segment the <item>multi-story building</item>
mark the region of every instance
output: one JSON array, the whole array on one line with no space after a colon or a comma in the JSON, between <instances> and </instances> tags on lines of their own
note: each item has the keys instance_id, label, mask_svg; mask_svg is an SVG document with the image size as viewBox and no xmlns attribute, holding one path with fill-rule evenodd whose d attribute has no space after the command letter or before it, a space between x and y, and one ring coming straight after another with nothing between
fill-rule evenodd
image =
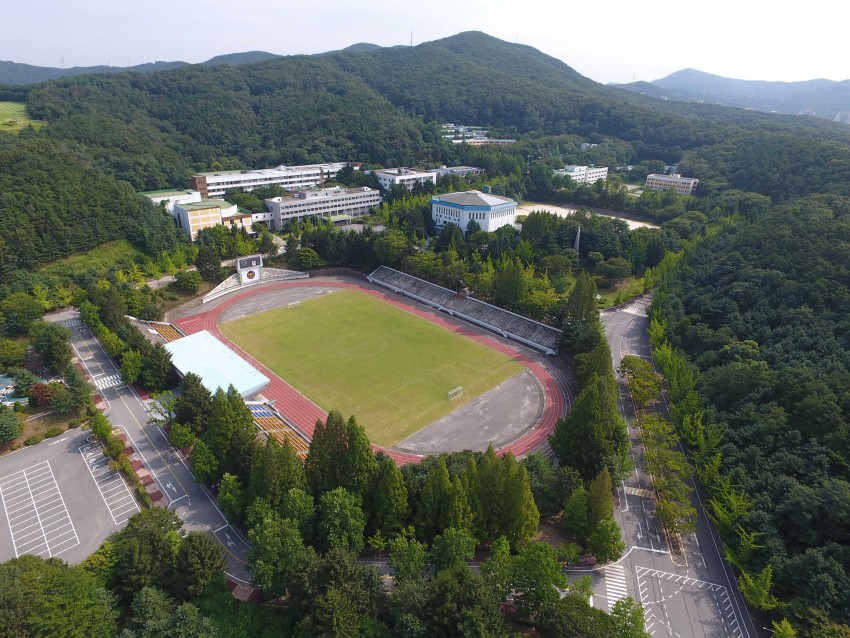
<instances>
[{"instance_id":1,"label":"multi-story building","mask_svg":"<svg viewBox=\"0 0 850 638\"><path fill-rule=\"evenodd\" d=\"M270 169L222 171L196 174L190 180L191 188L199 191L203 198L220 197L228 190L238 188L249 190L259 186L279 185L286 190L296 190L315 187L321 185L327 180L335 178L346 162L295 166L278 166Z\"/></svg>"},{"instance_id":2,"label":"multi-story building","mask_svg":"<svg viewBox=\"0 0 850 638\"><path fill-rule=\"evenodd\" d=\"M142 192L141 194L149 199L156 204L162 204L168 212L174 214L174 208L176 204L195 203L200 202L202 198L200 192L193 190L186 190L172 189L170 190L165 190Z\"/></svg>"},{"instance_id":3,"label":"multi-story building","mask_svg":"<svg viewBox=\"0 0 850 638\"><path fill-rule=\"evenodd\" d=\"M454 166L452 167L442 166L434 170L439 176L450 175L463 177L479 175L484 173L484 169L470 166Z\"/></svg>"},{"instance_id":4,"label":"multi-story building","mask_svg":"<svg viewBox=\"0 0 850 638\"><path fill-rule=\"evenodd\" d=\"M465 143L472 146L493 145L508 145L513 144L517 140L511 139L488 138L489 131L478 126L456 125L452 123L446 123L442 125L443 137L455 144Z\"/></svg>"},{"instance_id":5,"label":"multi-story building","mask_svg":"<svg viewBox=\"0 0 850 638\"><path fill-rule=\"evenodd\" d=\"M288 221L298 218L317 216L327 218L335 222L348 220L368 214L371 209L380 205L382 201L381 191L366 187L350 188L335 187L327 189L315 189L296 192L291 196L266 199L266 205L272 216L271 228L280 232Z\"/></svg>"},{"instance_id":6,"label":"multi-story building","mask_svg":"<svg viewBox=\"0 0 850 638\"><path fill-rule=\"evenodd\" d=\"M568 165L563 169L555 170L554 173L561 176L567 176L577 183L592 184L600 180L606 180L608 173L608 167L603 167L572 165Z\"/></svg>"},{"instance_id":7,"label":"multi-story building","mask_svg":"<svg viewBox=\"0 0 850 638\"><path fill-rule=\"evenodd\" d=\"M174 213L178 227L189 236L190 241L194 241L199 230L221 225L243 229L250 232L253 220L250 212L239 212L235 204L231 204L223 200L213 199L208 199L197 202L174 204Z\"/></svg>"},{"instance_id":8,"label":"multi-story building","mask_svg":"<svg viewBox=\"0 0 850 638\"><path fill-rule=\"evenodd\" d=\"M645 188L652 190L674 190L680 194L689 195L693 195L696 191L699 181L695 178L682 177L680 174L675 173L670 175L662 174L651 174L647 176L646 181Z\"/></svg>"},{"instance_id":9,"label":"multi-story building","mask_svg":"<svg viewBox=\"0 0 850 638\"><path fill-rule=\"evenodd\" d=\"M383 189L390 190L395 186L405 186L410 192L417 183L422 183L429 182L436 185L437 171L427 171L408 168L387 168L373 171Z\"/></svg>"},{"instance_id":10,"label":"multi-story building","mask_svg":"<svg viewBox=\"0 0 850 638\"><path fill-rule=\"evenodd\" d=\"M441 228L447 223L452 223L465 232L470 219L476 221L483 231L492 232L505 225L512 225L516 222L516 213L517 201L485 192L474 190L470 191L449 193L435 196L431 199L432 217L437 227Z\"/></svg>"}]
</instances>

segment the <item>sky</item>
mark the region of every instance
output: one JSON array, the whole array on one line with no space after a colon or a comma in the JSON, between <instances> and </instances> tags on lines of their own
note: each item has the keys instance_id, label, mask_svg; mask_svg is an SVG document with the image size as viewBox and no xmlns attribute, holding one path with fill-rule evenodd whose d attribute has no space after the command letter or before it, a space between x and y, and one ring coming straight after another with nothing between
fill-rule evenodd
<instances>
[{"instance_id":1,"label":"sky","mask_svg":"<svg viewBox=\"0 0 850 638\"><path fill-rule=\"evenodd\" d=\"M506 41L529 45L568 64L583 75L601 83L657 80L681 69L692 68L722 76L749 80L798 81L818 78L850 80L850 63L845 44L850 5L836 0L810 0L803 2L744 0L685 0L678 2L531 0L405 0L76 0L29 0L4 6L0 59L40 66L63 67L103 65L125 66L160 60L198 63L220 54L258 50L284 55L309 54L339 49L361 41L385 46L404 45L417 44L475 29Z\"/></svg>"}]
</instances>

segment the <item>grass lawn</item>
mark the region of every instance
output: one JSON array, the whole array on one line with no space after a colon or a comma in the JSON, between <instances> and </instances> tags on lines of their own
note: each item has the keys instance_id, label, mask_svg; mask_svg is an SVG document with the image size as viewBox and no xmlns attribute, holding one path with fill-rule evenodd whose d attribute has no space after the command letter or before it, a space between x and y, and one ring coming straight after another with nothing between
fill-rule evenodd
<instances>
[{"instance_id":1,"label":"grass lawn","mask_svg":"<svg viewBox=\"0 0 850 638\"><path fill-rule=\"evenodd\" d=\"M32 125L36 128L40 128L44 123L30 119L26 111L25 104L16 102L8 102L0 101L0 132L7 132L16 133L28 125Z\"/></svg>"},{"instance_id":2,"label":"grass lawn","mask_svg":"<svg viewBox=\"0 0 850 638\"><path fill-rule=\"evenodd\" d=\"M346 416L354 414L374 443L386 446L394 444L521 371L521 364L494 350L370 296L353 290L341 290L288 307L271 310L223 324L220 329L229 338L325 410L338 409ZM452 401L448 399L448 391L463 385L463 396Z\"/></svg>"},{"instance_id":3,"label":"grass lawn","mask_svg":"<svg viewBox=\"0 0 850 638\"><path fill-rule=\"evenodd\" d=\"M119 264L129 264L132 260L140 263L145 255L135 248L126 240L115 240L101 245L86 252L78 253L60 260L56 260L40 269L40 273L47 276L71 277L92 269L105 274L112 266Z\"/></svg>"}]
</instances>

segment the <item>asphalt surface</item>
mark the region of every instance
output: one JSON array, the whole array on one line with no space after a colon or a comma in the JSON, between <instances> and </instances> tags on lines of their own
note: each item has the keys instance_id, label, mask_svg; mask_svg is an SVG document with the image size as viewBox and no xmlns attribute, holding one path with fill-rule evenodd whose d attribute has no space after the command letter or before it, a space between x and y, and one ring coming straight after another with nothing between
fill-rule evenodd
<instances>
[{"instance_id":1,"label":"asphalt surface","mask_svg":"<svg viewBox=\"0 0 850 638\"><path fill-rule=\"evenodd\" d=\"M619 501L615 515L627 544L627 554L614 565L592 571L594 586L594 605L607 610L620 598L630 596L642 604L646 617L647 630L653 637L736 638L754 638L761 635L752 620L739 591L733 572L723 557L723 545L702 508L703 495L695 489L692 501L698 513L696 533L682 540L680 555L671 553L668 539L655 518L655 499L650 477L641 471L643 452L638 433L632 424L635 415L634 406L623 381L620 386L620 410L629 423L629 432L636 469L619 489ZM646 296L623 308L602 312L601 317L611 349L615 367L619 366L622 357L630 354L651 360L651 350L647 334L648 322L646 311L650 298ZM666 413L666 403L659 406L659 411Z\"/></svg>"},{"instance_id":2,"label":"asphalt surface","mask_svg":"<svg viewBox=\"0 0 850 638\"><path fill-rule=\"evenodd\" d=\"M114 364L91 333L80 321L76 311L67 311L50 316L49 320L65 325L72 330L72 345L90 380L106 403L104 413L114 427L123 427L132 446L142 459L146 469L150 472L164 497L165 504L177 513L183 523L184 530L207 532L222 545L226 552L228 577L241 584L248 584L251 577L245 566L250 545L229 524L207 491L196 483L184 459L170 446L164 433L159 427L147 423L149 416L145 401L130 387L123 384ZM92 502L99 498L96 490ZM84 463L82 472L89 473ZM107 511L106 517L112 521Z\"/></svg>"}]
</instances>

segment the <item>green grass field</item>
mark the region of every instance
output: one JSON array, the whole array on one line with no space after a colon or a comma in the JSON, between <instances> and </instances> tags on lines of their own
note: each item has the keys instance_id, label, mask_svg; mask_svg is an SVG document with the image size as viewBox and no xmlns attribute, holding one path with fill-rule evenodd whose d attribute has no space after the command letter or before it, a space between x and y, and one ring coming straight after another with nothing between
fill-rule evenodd
<instances>
[{"instance_id":1,"label":"green grass field","mask_svg":"<svg viewBox=\"0 0 850 638\"><path fill-rule=\"evenodd\" d=\"M341 290L288 307L271 310L222 324L220 329L227 337L325 410L338 409L346 416L354 414L373 442L386 446L394 444L521 371L521 364L494 350L370 296L353 290ZM465 391L460 398L450 401L447 392L461 385Z\"/></svg>"},{"instance_id":2,"label":"green grass field","mask_svg":"<svg viewBox=\"0 0 850 638\"><path fill-rule=\"evenodd\" d=\"M37 128L41 127L45 123L30 119L26 111L25 104L16 102L8 102L0 101L0 132L6 132L17 133L23 128L30 124Z\"/></svg>"}]
</instances>

